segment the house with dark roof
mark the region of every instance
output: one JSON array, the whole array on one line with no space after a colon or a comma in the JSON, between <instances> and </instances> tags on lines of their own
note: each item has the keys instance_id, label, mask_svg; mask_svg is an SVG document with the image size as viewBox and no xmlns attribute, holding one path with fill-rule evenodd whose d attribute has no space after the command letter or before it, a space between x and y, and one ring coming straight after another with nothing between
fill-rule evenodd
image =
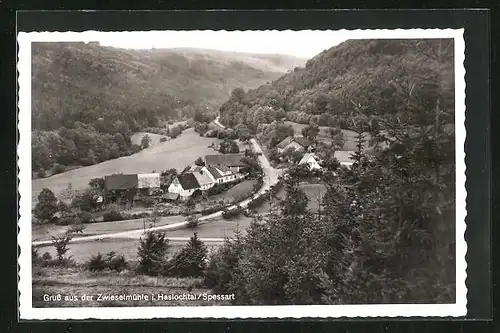
<instances>
[{"instance_id":1,"label":"house with dark roof","mask_svg":"<svg viewBox=\"0 0 500 333\"><path fill-rule=\"evenodd\" d=\"M191 173L183 173L185 174L180 174L174 178L168 189L168 193L174 193L179 194L181 199L186 199L190 197L196 190L201 190L200 184L195 176Z\"/></svg>"},{"instance_id":2,"label":"house with dark roof","mask_svg":"<svg viewBox=\"0 0 500 333\"><path fill-rule=\"evenodd\" d=\"M278 153L281 153L289 149L293 148L298 151L308 151L314 145L306 138L301 136L293 137L290 136L281 141L276 147L277 147Z\"/></svg>"},{"instance_id":3,"label":"house with dark roof","mask_svg":"<svg viewBox=\"0 0 500 333\"><path fill-rule=\"evenodd\" d=\"M239 172L240 170L246 164L241 160L246 156L243 154L220 154L216 155L206 155L204 159L205 165L215 167L225 167L229 168L232 172Z\"/></svg>"}]
</instances>

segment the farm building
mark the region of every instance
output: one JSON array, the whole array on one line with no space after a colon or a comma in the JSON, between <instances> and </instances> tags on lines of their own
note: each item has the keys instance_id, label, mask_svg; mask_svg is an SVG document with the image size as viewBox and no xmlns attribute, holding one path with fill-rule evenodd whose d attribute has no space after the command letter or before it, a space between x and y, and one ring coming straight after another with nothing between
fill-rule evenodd
<instances>
[{"instance_id":1,"label":"farm building","mask_svg":"<svg viewBox=\"0 0 500 333\"><path fill-rule=\"evenodd\" d=\"M219 167L224 166L228 168L234 172L239 172L241 168L245 166L245 163L241 160L246 156L243 154L220 154L218 155L206 155L204 161L206 166Z\"/></svg>"},{"instance_id":2,"label":"farm building","mask_svg":"<svg viewBox=\"0 0 500 333\"><path fill-rule=\"evenodd\" d=\"M160 189L160 174L158 173L150 173L148 174L139 174L137 175L138 181L138 189L147 191L149 195L154 191Z\"/></svg>"},{"instance_id":3,"label":"farm building","mask_svg":"<svg viewBox=\"0 0 500 333\"><path fill-rule=\"evenodd\" d=\"M305 151L309 150L312 146L312 144L307 138L299 136L295 137L288 137L281 141L276 147L277 147L278 153L282 153L288 149L292 148L298 151Z\"/></svg>"},{"instance_id":4,"label":"farm building","mask_svg":"<svg viewBox=\"0 0 500 333\"><path fill-rule=\"evenodd\" d=\"M234 172L227 167L223 165L219 166L211 166L207 167L208 170L217 184L227 183L228 182L235 181L235 180L243 178L243 175L237 172Z\"/></svg>"},{"instance_id":5,"label":"farm building","mask_svg":"<svg viewBox=\"0 0 500 333\"><path fill-rule=\"evenodd\" d=\"M114 175L105 176L104 182L106 190L112 190L116 191L133 189L138 188L138 178L137 174L118 174Z\"/></svg>"},{"instance_id":6,"label":"farm building","mask_svg":"<svg viewBox=\"0 0 500 333\"><path fill-rule=\"evenodd\" d=\"M315 154L311 153L306 153L302 158L299 163L299 165L307 164L308 165L310 170L320 170L321 168L320 163L319 165L319 160Z\"/></svg>"},{"instance_id":7,"label":"farm building","mask_svg":"<svg viewBox=\"0 0 500 333\"><path fill-rule=\"evenodd\" d=\"M168 192L178 194L182 199L186 199L190 197L196 190L200 190L200 185L196 177L191 173L184 173L176 176L168 188Z\"/></svg>"}]
</instances>

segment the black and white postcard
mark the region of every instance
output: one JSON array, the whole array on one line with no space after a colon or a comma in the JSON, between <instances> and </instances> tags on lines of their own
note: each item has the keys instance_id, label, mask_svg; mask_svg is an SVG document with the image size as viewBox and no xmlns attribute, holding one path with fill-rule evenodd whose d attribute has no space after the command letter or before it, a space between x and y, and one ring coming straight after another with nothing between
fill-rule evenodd
<instances>
[{"instance_id":1,"label":"black and white postcard","mask_svg":"<svg viewBox=\"0 0 500 333\"><path fill-rule=\"evenodd\" d=\"M464 29L398 29L394 30L246 30L26 32L18 33L19 135L18 155L20 206L19 234L19 312L22 319L273 318L410 317L461 317L467 313L466 263L465 112Z\"/></svg>"}]
</instances>

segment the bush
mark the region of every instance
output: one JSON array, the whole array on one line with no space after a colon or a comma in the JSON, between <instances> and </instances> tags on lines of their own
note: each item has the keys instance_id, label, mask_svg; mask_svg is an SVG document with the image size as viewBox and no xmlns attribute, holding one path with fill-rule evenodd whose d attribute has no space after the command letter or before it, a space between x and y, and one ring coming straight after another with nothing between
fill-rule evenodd
<instances>
[{"instance_id":1,"label":"bush","mask_svg":"<svg viewBox=\"0 0 500 333\"><path fill-rule=\"evenodd\" d=\"M57 174L65 172L66 170L64 166L57 163L56 163L53 165L52 172L54 175Z\"/></svg>"},{"instance_id":2,"label":"bush","mask_svg":"<svg viewBox=\"0 0 500 333\"><path fill-rule=\"evenodd\" d=\"M165 272L166 275L180 277L198 277L202 276L206 266L206 257L208 252L204 243L200 240L195 232L187 244L178 252L174 256L169 262Z\"/></svg>"},{"instance_id":3,"label":"bush","mask_svg":"<svg viewBox=\"0 0 500 333\"><path fill-rule=\"evenodd\" d=\"M72 225L71 225L67 232L72 234L83 233L83 230L87 227L83 224L81 223L77 223Z\"/></svg>"},{"instance_id":4,"label":"bush","mask_svg":"<svg viewBox=\"0 0 500 333\"><path fill-rule=\"evenodd\" d=\"M161 139L158 141L162 143L167 141L167 138L165 137L161 137L163 138L159 138Z\"/></svg>"},{"instance_id":5,"label":"bush","mask_svg":"<svg viewBox=\"0 0 500 333\"><path fill-rule=\"evenodd\" d=\"M85 265L85 267L91 271L101 271L105 269L113 270L119 272L125 269L128 265L123 255L118 255L113 251L107 253L105 257L100 253L93 255Z\"/></svg>"},{"instance_id":6,"label":"bush","mask_svg":"<svg viewBox=\"0 0 500 333\"><path fill-rule=\"evenodd\" d=\"M169 244L165 232L161 232L149 231L145 238L140 237L140 245L138 251L139 264L138 267L138 272L143 274L155 276L161 274L164 270L166 262L166 256Z\"/></svg>"},{"instance_id":7,"label":"bush","mask_svg":"<svg viewBox=\"0 0 500 333\"><path fill-rule=\"evenodd\" d=\"M218 204L214 206L206 209L202 211L201 210L201 215L208 215L216 212L224 208L224 205L222 205Z\"/></svg>"},{"instance_id":8,"label":"bush","mask_svg":"<svg viewBox=\"0 0 500 333\"><path fill-rule=\"evenodd\" d=\"M225 219L231 219L238 216L243 212L243 208L240 206L235 207L237 208L229 209L231 210L226 209L223 211L222 216Z\"/></svg>"},{"instance_id":9,"label":"bush","mask_svg":"<svg viewBox=\"0 0 500 333\"><path fill-rule=\"evenodd\" d=\"M38 178L45 178L46 176L46 171L43 169L39 169L41 170L38 170L37 174Z\"/></svg>"},{"instance_id":10,"label":"bush","mask_svg":"<svg viewBox=\"0 0 500 333\"><path fill-rule=\"evenodd\" d=\"M111 210L106 212L105 212L103 216L103 220L104 222L115 221L120 221L124 219L123 215L119 212L115 210Z\"/></svg>"},{"instance_id":11,"label":"bush","mask_svg":"<svg viewBox=\"0 0 500 333\"><path fill-rule=\"evenodd\" d=\"M91 223L95 221L93 216L90 212L86 212L84 211L78 214L78 218L79 218L81 223Z\"/></svg>"},{"instance_id":12,"label":"bush","mask_svg":"<svg viewBox=\"0 0 500 333\"><path fill-rule=\"evenodd\" d=\"M120 272L127 268L128 264L123 255L116 255L115 252L109 252L107 255L108 269Z\"/></svg>"},{"instance_id":13,"label":"bush","mask_svg":"<svg viewBox=\"0 0 500 333\"><path fill-rule=\"evenodd\" d=\"M187 224L186 226L191 229L192 228L196 228L199 224L199 219L197 218L193 215L190 215L187 220Z\"/></svg>"},{"instance_id":14,"label":"bush","mask_svg":"<svg viewBox=\"0 0 500 333\"><path fill-rule=\"evenodd\" d=\"M108 265L106 261L101 254L102 253L98 253L96 256L92 255L88 262L85 264L87 268L91 271L101 271L107 268Z\"/></svg>"},{"instance_id":15,"label":"bush","mask_svg":"<svg viewBox=\"0 0 500 333\"><path fill-rule=\"evenodd\" d=\"M48 252L44 252L41 258L45 261L50 260L52 260L52 257L50 253Z\"/></svg>"}]
</instances>

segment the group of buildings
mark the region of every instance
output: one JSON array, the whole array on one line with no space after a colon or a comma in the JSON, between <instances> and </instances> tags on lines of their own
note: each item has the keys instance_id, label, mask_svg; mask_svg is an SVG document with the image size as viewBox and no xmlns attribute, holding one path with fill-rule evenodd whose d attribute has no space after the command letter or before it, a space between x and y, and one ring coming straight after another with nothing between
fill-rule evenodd
<instances>
[{"instance_id":1,"label":"group of buildings","mask_svg":"<svg viewBox=\"0 0 500 333\"><path fill-rule=\"evenodd\" d=\"M204 166L192 166L187 168L173 178L168 187L167 193L163 193L161 189L162 185L162 178L159 173L137 174L118 174L105 176L104 181L105 190L123 194L131 192L133 196L138 192L145 195L151 195L159 193L163 194L164 198L168 200L187 199L197 191L203 192L216 185L238 180L244 178L244 176L241 170L244 165L243 159L245 154L224 154L222 155L208 155L204 157Z\"/></svg>"},{"instance_id":2,"label":"group of buildings","mask_svg":"<svg viewBox=\"0 0 500 333\"><path fill-rule=\"evenodd\" d=\"M193 166L184 170L183 172L175 177L168 188L169 199L175 199L179 196L182 200L191 197L197 191L203 192L216 185L234 181L244 178L244 174L240 171L244 165L243 158L246 156L243 154L225 154L221 155L206 155L204 159L204 166Z\"/></svg>"},{"instance_id":3,"label":"group of buildings","mask_svg":"<svg viewBox=\"0 0 500 333\"><path fill-rule=\"evenodd\" d=\"M294 149L297 151L306 152L302 158L299 162L299 165L307 164L311 170L321 170L321 161L318 157L314 152L314 144L306 138L302 136L289 136L276 145L278 153L282 153L289 149ZM334 155L340 163L342 165L349 167L353 164L352 155L355 152L351 151L335 151Z\"/></svg>"}]
</instances>

